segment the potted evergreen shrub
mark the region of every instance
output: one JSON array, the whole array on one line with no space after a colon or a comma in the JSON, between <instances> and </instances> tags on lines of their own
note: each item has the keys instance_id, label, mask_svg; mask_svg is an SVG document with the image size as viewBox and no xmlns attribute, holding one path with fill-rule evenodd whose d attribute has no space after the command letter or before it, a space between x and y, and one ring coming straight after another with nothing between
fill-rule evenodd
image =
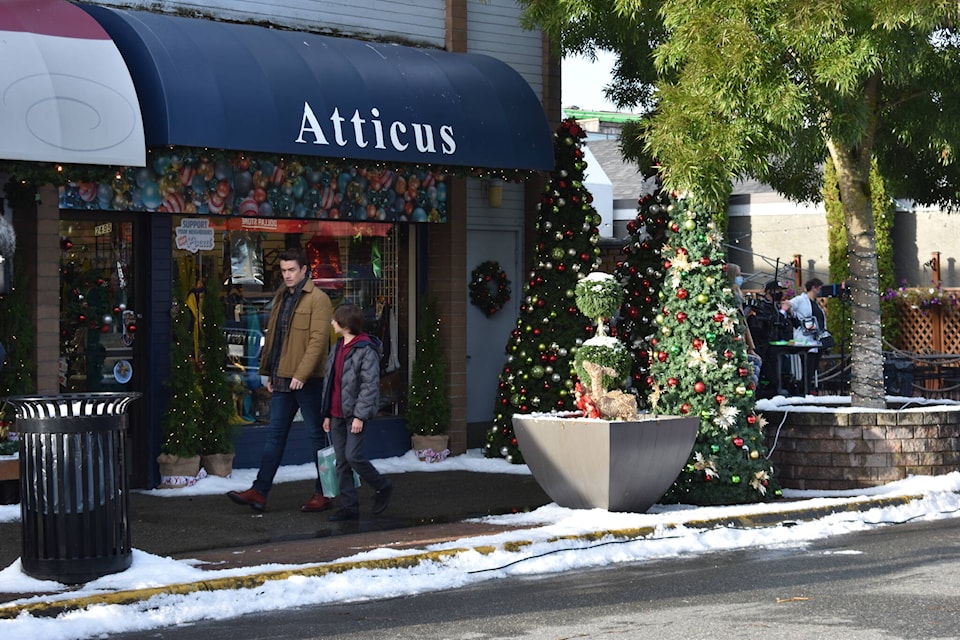
<instances>
[{"instance_id":1,"label":"potted evergreen shrub","mask_svg":"<svg viewBox=\"0 0 960 640\"><path fill-rule=\"evenodd\" d=\"M580 380L575 387L579 413L514 414L512 421L519 446L534 477L544 490L558 505L571 508L601 508L613 511L644 512L668 490L690 454L699 426L698 418L638 414L636 397L619 389L606 389L622 385L630 373L631 361L628 350L615 338L606 335L604 322L618 310L624 295L621 285L611 275L594 272L578 281L575 291L577 308L586 315L596 319L597 335L583 342L576 350L574 368Z\"/></svg>"},{"instance_id":2,"label":"potted evergreen shrub","mask_svg":"<svg viewBox=\"0 0 960 640\"><path fill-rule=\"evenodd\" d=\"M188 307L182 284L178 280L174 288L174 306L172 323L171 374L165 383L171 393L161 423L162 434L161 453L157 458L161 477L160 488L182 487L194 483L200 471L201 431L203 411L203 393L200 383L200 376L194 356L193 339L190 328L193 324L192 312Z\"/></svg>"},{"instance_id":3,"label":"potted evergreen shrub","mask_svg":"<svg viewBox=\"0 0 960 640\"><path fill-rule=\"evenodd\" d=\"M413 449L421 460L433 462L446 458L449 453L447 432L451 414L451 408L447 392L447 365L440 337L441 320L438 315L435 300L431 297L424 302L418 319L415 357L412 368L406 416Z\"/></svg>"},{"instance_id":4,"label":"potted evergreen shrub","mask_svg":"<svg viewBox=\"0 0 960 640\"><path fill-rule=\"evenodd\" d=\"M234 454L234 441L242 420L237 413L233 390L225 368L227 357L227 345L223 330L225 316L220 284L218 278L208 278L202 299L200 388L202 395L202 419L199 432L200 442L201 466L208 474L226 477L231 476Z\"/></svg>"},{"instance_id":5,"label":"potted evergreen shrub","mask_svg":"<svg viewBox=\"0 0 960 640\"><path fill-rule=\"evenodd\" d=\"M11 290L0 296L0 335L6 354L4 362L0 363L0 396L4 397L34 394L36 389L32 375L34 364L32 356L35 332L29 311L27 268L24 262L19 256L16 260ZM15 412L5 403L0 409L0 456L11 456L4 460L0 460L0 481L13 481L19 479L19 463L18 456L20 445L15 423Z\"/></svg>"}]
</instances>

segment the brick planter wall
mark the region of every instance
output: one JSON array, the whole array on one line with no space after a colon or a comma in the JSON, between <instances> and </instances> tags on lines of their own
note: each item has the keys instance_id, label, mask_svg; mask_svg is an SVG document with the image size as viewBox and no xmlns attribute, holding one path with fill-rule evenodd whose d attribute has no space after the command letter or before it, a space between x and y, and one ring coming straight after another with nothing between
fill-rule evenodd
<instances>
[{"instance_id":1,"label":"brick planter wall","mask_svg":"<svg viewBox=\"0 0 960 640\"><path fill-rule=\"evenodd\" d=\"M793 410L787 412L763 411L767 421L766 442L777 477L784 488L822 490L844 490L878 486L914 475L937 475L949 473L960 469L960 408L938 408L875 412L842 410L834 413Z\"/></svg>"}]
</instances>

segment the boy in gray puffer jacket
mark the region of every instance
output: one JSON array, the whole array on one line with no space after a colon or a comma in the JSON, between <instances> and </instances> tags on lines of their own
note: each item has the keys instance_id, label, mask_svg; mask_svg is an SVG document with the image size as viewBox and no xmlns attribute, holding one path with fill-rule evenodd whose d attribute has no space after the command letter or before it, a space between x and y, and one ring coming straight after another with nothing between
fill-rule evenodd
<instances>
[{"instance_id":1,"label":"boy in gray puffer jacket","mask_svg":"<svg viewBox=\"0 0 960 640\"><path fill-rule=\"evenodd\" d=\"M334 310L332 324L334 330L340 337L327 359L325 382L322 405L323 429L330 434L336 457L336 469L340 492L340 509L330 517L331 522L359 519L359 502L353 479L353 472L376 490L373 512L379 514L386 510L394 484L377 470L364 456L364 426L378 412L381 345L379 339L363 332L363 311L355 304L342 304Z\"/></svg>"}]
</instances>

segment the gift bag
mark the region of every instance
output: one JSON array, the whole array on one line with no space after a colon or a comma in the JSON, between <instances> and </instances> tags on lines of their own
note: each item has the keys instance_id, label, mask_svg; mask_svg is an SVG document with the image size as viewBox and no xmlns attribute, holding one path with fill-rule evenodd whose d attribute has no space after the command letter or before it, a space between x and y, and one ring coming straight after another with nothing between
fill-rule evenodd
<instances>
[{"instance_id":1,"label":"gift bag","mask_svg":"<svg viewBox=\"0 0 960 640\"><path fill-rule=\"evenodd\" d=\"M336 469L336 463L335 450L331 445L322 449L317 452L317 462L319 475L322 487L322 492L325 497L332 498L339 496L339 487ZM361 482L358 475L354 470L354 486L359 487Z\"/></svg>"}]
</instances>

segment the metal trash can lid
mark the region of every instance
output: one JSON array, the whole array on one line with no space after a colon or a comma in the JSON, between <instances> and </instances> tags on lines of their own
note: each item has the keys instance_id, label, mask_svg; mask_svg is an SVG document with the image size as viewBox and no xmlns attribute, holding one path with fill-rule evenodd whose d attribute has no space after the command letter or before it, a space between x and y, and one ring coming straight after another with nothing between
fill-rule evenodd
<instances>
[{"instance_id":1,"label":"metal trash can lid","mask_svg":"<svg viewBox=\"0 0 960 640\"><path fill-rule=\"evenodd\" d=\"M3 399L15 408L16 418L27 419L74 418L101 416L118 416L124 413L128 404L142 396L140 392L93 392L55 395L11 396Z\"/></svg>"}]
</instances>

